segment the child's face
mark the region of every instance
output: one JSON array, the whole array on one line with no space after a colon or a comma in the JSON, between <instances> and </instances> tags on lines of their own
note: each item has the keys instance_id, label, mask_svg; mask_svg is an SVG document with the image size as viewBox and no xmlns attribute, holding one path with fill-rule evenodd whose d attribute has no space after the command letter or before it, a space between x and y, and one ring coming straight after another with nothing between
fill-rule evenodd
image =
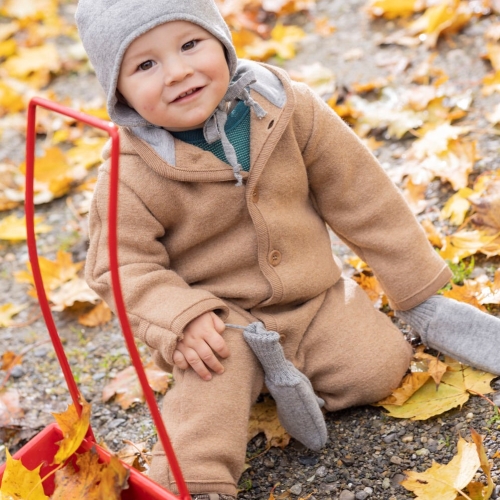
<instances>
[{"instance_id":1,"label":"child's face","mask_svg":"<svg viewBox=\"0 0 500 500\"><path fill-rule=\"evenodd\" d=\"M201 128L206 120L213 112L227 91L230 79L229 71L222 44L211 34L196 24L183 21L174 21L157 26L134 40L125 52L118 79L118 89L129 105L150 123L172 131L180 131Z\"/></svg>"}]
</instances>

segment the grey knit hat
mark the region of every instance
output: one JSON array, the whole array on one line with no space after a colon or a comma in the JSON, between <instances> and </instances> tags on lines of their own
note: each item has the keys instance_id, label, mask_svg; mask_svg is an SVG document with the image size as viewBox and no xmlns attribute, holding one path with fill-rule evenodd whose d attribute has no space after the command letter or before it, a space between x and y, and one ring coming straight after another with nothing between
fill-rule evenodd
<instances>
[{"instance_id":1,"label":"grey knit hat","mask_svg":"<svg viewBox=\"0 0 500 500\"><path fill-rule=\"evenodd\" d=\"M179 20L191 22L200 26L217 38L225 46L231 79L234 75L237 67L237 57L232 41L230 31L213 0L79 0L75 18L82 42L96 73L97 77L107 96L107 106L110 117L117 124L131 127L149 125L140 115L125 104L117 100L116 88L120 67L125 51L136 38L155 27L166 22Z\"/></svg>"}]
</instances>

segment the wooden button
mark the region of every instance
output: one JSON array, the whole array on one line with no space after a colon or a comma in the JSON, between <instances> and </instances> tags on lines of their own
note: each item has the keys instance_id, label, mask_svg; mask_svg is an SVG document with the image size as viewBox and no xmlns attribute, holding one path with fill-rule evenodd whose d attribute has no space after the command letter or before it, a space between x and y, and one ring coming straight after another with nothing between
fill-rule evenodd
<instances>
[{"instance_id":1,"label":"wooden button","mask_svg":"<svg viewBox=\"0 0 500 500\"><path fill-rule=\"evenodd\" d=\"M280 264L281 260L282 257L280 252L277 250L273 250L269 255L269 262L272 266L276 266Z\"/></svg>"}]
</instances>

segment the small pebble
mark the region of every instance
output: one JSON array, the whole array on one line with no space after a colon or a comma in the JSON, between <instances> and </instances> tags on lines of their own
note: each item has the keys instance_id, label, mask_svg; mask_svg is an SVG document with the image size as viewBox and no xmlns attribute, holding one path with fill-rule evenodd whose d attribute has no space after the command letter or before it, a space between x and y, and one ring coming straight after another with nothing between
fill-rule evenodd
<instances>
[{"instance_id":1,"label":"small pebble","mask_svg":"<svg viewBox=\"0 0 500 500\"><path fill-rule=\"evenodd\" d=\"M325 466L321 466L317 469L316 473L316 477L317 476L321 478L325 477L327 474L327 470Z\"/></svg>"},{"instance_id":2,"label":"small pebble","mask_svg":"<svg viewBox=\"0 0 500 500\"><path fill-rule=\"evenodd\" d=\"M402 442L407 443L412 442L413 440L413 435L405 435L404 437L403 435Z\"/></svg>"},{"instance_id":3,"label":"small pebble","mask_svg":"<svg viewBox=\"0 0 500 500\"><path fill-rule=\"evenodd\" d=\"M473 419L474 415L472 412L469 412L468 414L467 412L466 419L469 420Z\"/></svg>"},{"instance_id":4,"label":"small pebble","mask_svg":"<svg viewBox=\"0 0 500 500\"><path fill-rule=\"evenodd\" d=\"M389 489L391 487L391 483L390 479L386 477L386 478L383 479L382 483L382 487L385 489Z\"/></svg>"},{"instance_id":5,"label":"small pebble","mask_svg":"<svg viewBox=\"0 0 500 500\"><path fill-rule=\"evenodd\" d=\"M356 500L355 494L352 492L348 490L344 490L340 493L339 500Z\"/></svg>"},{"instance_id":6,"label":"small pebble","mask_svg":"<svg viewBox=\"0 0 500 500\"><path fill-rule=\"evenodd\" d=\"M393 488L394 488L400 485L400 484L405 478L406 477L402 474L395 474L391 479L391 484Z\"/></svg>"},{"instance_id":7,"label":"small pebble","mask_svg":"<svg viewBox=\"0 0 500 500\"><path fill-rule=\"evenodd\" d=\"M108 428L110 429L113 429L121 425L126 422L126 420L121 418L118 418L113 420L108 424Z\"/></svg>"},{"instance_id":8,"label":"small pebble","mask_svg":"<svg viewBox=\"0 0 500 500\"><path fill-rule=\"evenodd\" d=\"M302 490L302 485L300 483L293 485L290 489L290 493L291 493L298 496L301 494Z\"/></svg>"},{"instance_id":9,"label":"small pebble","mask_svg":"<svg viewBox=\"0 0 500 500\"><path fill-rule=\"evenodd\" d=\"M364 491L358 491L357 493L356 491L355 498L357 500L365 500L370 496Z\"/></svg>"},{"instance_id":10,"label":"small pebble","mask_svg":"<svg viewBox=\"0 0 500 500\"><path fill-rule=\"evenodd\" d=\"M364 490L368 495L371 495L373 493L373 489L370 487L365 487Z\"/></svg>"},{"instance_id":11,"label":"small pebble","mask_svg":"<svg viewBox=\"0 0 500 500\"><path fill-rule=\"evenodd\" d=\"M425 456L429 455L430 451L429 450L425 448L420 448L422 449L416 450L415 454L418 456Z\"/></svg>"},{"instance_id":12,"label":"small pebble","mask_svg":"<svg viewBox=\"0 0 500 500\"><path fill-rule=\"evenodd\" d=\"M397 465L402 465L400 464L404 461L398 456L393 456L390 458L390 462Z\"/></svg>"},{"instance_id":13,"label":"small pebble","mask_svg":"<svg viewBox=\"0 0 500 500\"><path fill-rule=\"evenodd\" d=\"M21 378L25 373L25 372L22 366L20 365L15 365L12 369L9 375L15 379Z\"/></svg>"}]
</instances>

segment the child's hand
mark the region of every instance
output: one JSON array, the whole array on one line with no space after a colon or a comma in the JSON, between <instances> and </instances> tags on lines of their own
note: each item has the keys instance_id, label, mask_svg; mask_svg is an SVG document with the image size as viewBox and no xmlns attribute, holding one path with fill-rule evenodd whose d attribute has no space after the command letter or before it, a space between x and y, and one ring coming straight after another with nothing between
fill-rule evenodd
<instances>
[{"instance_id":1,"label":"child's hand","mask_svg":"<svg viewBox=\"0 0 500 500\"><path fill-rule=\"evenodd\" d=\"M192 320L186 327L184 331L184 338L178 342L177 347L173 355L173 361L176 366L184 370L191 366L199 376L205 380L211 380L212 376L209 370L210 369L219 374L223 373L224 369L222 365L215 355L216 352L220 357L225 358L229 356L229 350L224 340L221 335L225 329L225 324L214 312L207 312Z\"/></svg>"}]
</instances>

